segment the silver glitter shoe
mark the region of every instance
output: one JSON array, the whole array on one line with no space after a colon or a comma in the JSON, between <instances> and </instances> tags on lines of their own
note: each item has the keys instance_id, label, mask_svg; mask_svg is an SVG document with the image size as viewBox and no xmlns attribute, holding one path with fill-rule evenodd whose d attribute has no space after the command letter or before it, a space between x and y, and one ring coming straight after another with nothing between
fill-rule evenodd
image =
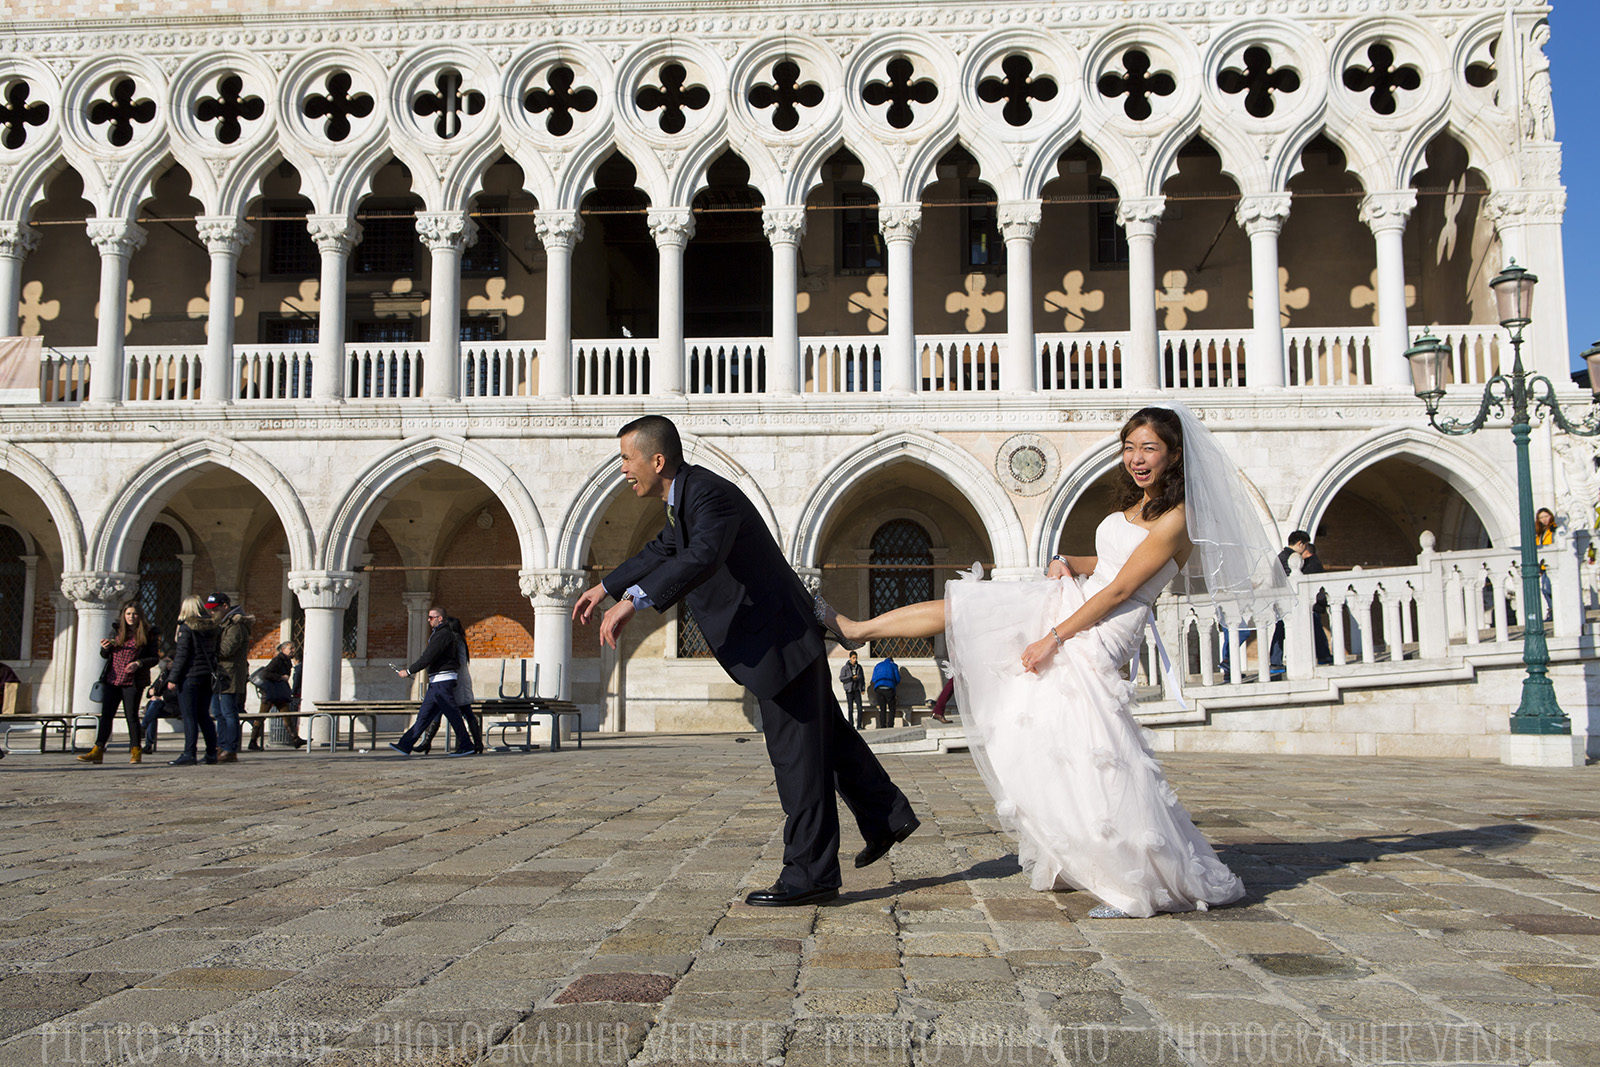
<instances>
[{"instance_id":1,"label":"silver glitter shoe","mask_svg":"<svg viewBox=\"0 0 1600 1067\"><path fill-rule=\"evenodd\" d=\"M1123 919L1131 917L1127 913L1113 906L1102 904L1094 907L1088 913L1088 917L1098 919Z\"/></svg>"},{"instance_id":2,"label":"silver glitter shoe","mask_svg":"<svg viewBox=\"0 0 1600 1067\"><path fill-rule=\"evenodd\" d=\"M847 651L858 650L865 642L846 638L838 628L836 611L819 595L815 595L813 604L814 616L826 632L839 646Z\"/></svg>"}]
</instances>

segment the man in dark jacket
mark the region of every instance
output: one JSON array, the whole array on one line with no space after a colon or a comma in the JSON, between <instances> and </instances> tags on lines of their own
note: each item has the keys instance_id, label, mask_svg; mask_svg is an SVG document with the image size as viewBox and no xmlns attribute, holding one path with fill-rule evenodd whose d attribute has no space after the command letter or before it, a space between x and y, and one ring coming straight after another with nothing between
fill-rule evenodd
<instances>
[{"instance_id":1,"label":"man in dark jacket","mask_svg":"<svg viewBox=\"0 0 1600 1067\"><path fill-rule=\"evenodd\" d=\"M1288 536L1286 548L1280 551L1279 560L1286 573L1292 573L1289 564L1290 557L1297 554L1302 559L1301 574L1317 574L1326 572L1307 531L1295 530ZM1312 609L1312 628L1316 660L1319 665L1330 665L1333 659L1326 627L1329 614L1327 594L1319 591ZM1272 677L1280 677L1284 672L1283 649L1285 630L1281 619L1275 626L1270 645L1269 658Z\"/></svg>"},{"instance_id":2,"label":"man in dark jacket","mask_svg":"<svg viewBox=\"0 0 1600 1067\"><path fill-rule=\"evenodd\" d=\"M243 613L242 606L233 606L227 594L215 591L205 600L206 609L219 624L217 688L213 694L212 713L217 725L220 762L235 762L241 742L240 716L244 710L244 697L247 685L251 626L254 618Z\"/></svg>"},{"instance_id":3,"label":"man in dark jacket","mask_svg":"<svg viewBox=\"0 0 1600 1067\"><path fill-rule=\"evenodd\" d=\"M858 729L864 725L863 694L865 687L864 673L855 651L850 651L848 657L848 662L840 668L839 679L847 698L847 719Z\"/></svg>"},{"instance_id":4,"label":"man in dark jacket","mask_svg":"<svg viewBox=\"0 0 1600 1067\"><path fill-rule=\"evenodd\" d=\"M867 845L854 860L859 868L876 861L920 825L909 804L857 732L846 722L836 700L812 597L788 562L756 508L738 488L712 471L685 463L677 428L663 416L644 416L619 430L622 473L637 497L660 499L666 506L666 524L656 538L577 599L572 617L586 625L600 601L609 595L618 601L602 618L598 635L605 646L615 648L620 630L642 606L665 612L680 601L688 605L723 669L758 698L763 731L785 817L783 871L774 886L748 894L747 903L760 906L808 905L835 899L842 880L837 854L840 832L835 790L845 798Z\"/></svg>"},{"instance_id":5,"label":"man in dark jacket","mask_svg":"<svg viewBox=\"0 0 1600 1067\"><path fill-rule=\"evenodd\" d=\"M455 693L460 655L457 636L445 622L445 610L436 606L429 609L427 618L430 628L429 640L421 655L409 668L397 671L398 675L404 678L424 671L428 672L428 685L417 719L396 743L391 743L389 747L408 756L429 725L441 714L450 721L457 747L448 755L457 756L478 754L469 730L456 705Z\"/></svg>"}]
</instances>

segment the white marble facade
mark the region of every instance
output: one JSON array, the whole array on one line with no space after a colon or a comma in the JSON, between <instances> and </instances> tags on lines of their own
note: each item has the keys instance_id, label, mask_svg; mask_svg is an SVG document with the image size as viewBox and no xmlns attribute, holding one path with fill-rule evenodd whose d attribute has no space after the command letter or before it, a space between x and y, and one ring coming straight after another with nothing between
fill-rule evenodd
<instances>
[{"instance_id":1,"label":"white marble facade","mask_svg":"<svg viewBox=\"0 0 1600 1067\"><path fill-rule=\"evenodd\" d=\"M882 522L902 519L925 531L934 593L951 565L980 557L1004 577L1030 573L1081 531L1122 419L1152 396L1179 394L1204 414L1239 460L1276 535L1331 525L1332 564L1361 562L1366 523L1405 503L1381 537L1415 544L1423 528L1467 549L1516 543L1509 434L1449 440L1427 428L1401 353L1425 325L1457 349L1452 406L1467 407L1506 350L1483 281L1513 255L1542 277L1528 360L1569 389L1559 224L1564 204L1543 53L1548 6L1525 0L1191 0L1187 2L797 3L724 3L665 15L657 5L262 12L222 17L172 4L115 21L67 21L69 5L34 4L0 36L0 334L42 337L39 401L0 408L0 515L25 574L15 651L43 706L67 708L99 669L94 638L136 587L152 523L176 530L189 580L277 599L245 573L263 552L279 561L277 626L303 617L309 698L393 695L382 664L416 647L419 611L453 567L523 606L517 638L480 654L480 673L523 655L539 663L546 693L576 697L599 728L709 729L743 724L752 709L680 641L676 617L649 623L617 659L574 636L565 615L577 592L648 533L652 517L621 492L612 436L630 416L656 410L680 419L693 456L744 485L802 572L857 611L874 602L873 538ZM736 155L771 259L763 309L713 332L696 317L705 287L734 286L734 268L696 250L715 167ZM1592 451L1538 438L1534 481L1571 529L1593 525ZM422 248L412 275L373 285L352 267L389 183ZM270 276L264 247L273 190L290 173L315 257L303 278ZM488 174L511 173L498 289L463 262L486 225ZM869 197L877 258L850 261L837 193L846 179ZM615 160L626 160L640 243L619 238L598 195ZM1081 171L1111 190L1104 219L1084 224L1062 183ZM471 526L510 523L501 557L464 561L453 552ZM934 274L982 225L1004 245L1004 258ZM354 335L371 316L407 318L417 332L378 343ZM443 327L489 307L501 332L476 342ZM935 189L959 173L960 230L945 225ZM1117 239L1098 266L1072 243L1097 225ZM266 321L290 307L316 329L275 341ZM616 304L646 307L651 337L617 326ZM617 267L643 243L651 263L634 278ZM478 619L499 642L503 603Z\"/></svg>"}]
</instances>

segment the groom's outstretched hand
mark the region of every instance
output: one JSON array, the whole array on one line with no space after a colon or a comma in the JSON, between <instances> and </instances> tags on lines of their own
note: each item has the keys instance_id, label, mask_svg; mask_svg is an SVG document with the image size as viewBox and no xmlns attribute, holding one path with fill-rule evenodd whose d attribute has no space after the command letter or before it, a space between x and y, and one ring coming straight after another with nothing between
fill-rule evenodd
<instances>
[{"instance_id":1,"label":"groom's outstretched hand","mask_svg":"<svg viewBox=\"0 0 1600 1067\"><path fill-rule=\"evenodd\" d=\"M575 603L572 612L572 619L580 624L587 625L594 609L608 594L602 583L597 583L581 595Z\"/></svg>"},{"instance_id":2,"label":"groom's outstretched hand","mask_svg":"<svg viewBox=\"0 0 1600 1067\"><path fill-rule=\"evenodd\" d=\"M633 616L637 610L632 600L625 597L606 612L602 619L599 631L600 642L606 647L615 648L622 628Z\"/></svg>"}]
</instances>

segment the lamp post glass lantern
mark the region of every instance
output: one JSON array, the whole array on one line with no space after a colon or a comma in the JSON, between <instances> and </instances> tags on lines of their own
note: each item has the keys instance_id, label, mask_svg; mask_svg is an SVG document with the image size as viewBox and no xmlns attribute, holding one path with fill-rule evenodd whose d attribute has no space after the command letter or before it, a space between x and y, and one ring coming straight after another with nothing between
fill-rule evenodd
<instances>
[{"instance_id":1,"label":"lamp post glass lantern","mask_svg":"<svg viewBox=\"0 0 1600 1067\"><path fill-rule=\"evenodd\" d=\"M1510 374L1496 373L1486 382L1478 412L1469 420L1439 417L1439 405L1445 394L1450 347L1426 332L1405 353L1411 364L1415 394L1423 401L1431 425L1445 435L1462 436L1478 432L1492 415L1503 419L1509 404L1516 455L1524 635L1523 661L1526 670L1520 705L1509 721L1512 735L1571 735L1571 722L1560 707L1548 674L1549 656L1539 588L1539 563L1535 539L1529 446L1532 422L1545 413L1567 434L1584 437L1600 436L1600 407L1593 406L1579 422L1570 421L1561 411L1552 382L1546 376L1526 374L1521 355L1524 328L1530 324L1534 289L1538 279L1513 261L1491 281L1502 326L1509 331L1514 357ZM1599 341L1583 354L1590 368L1591 404L1600 405L1600 345Z\"/></svg>"}]
</instances>

